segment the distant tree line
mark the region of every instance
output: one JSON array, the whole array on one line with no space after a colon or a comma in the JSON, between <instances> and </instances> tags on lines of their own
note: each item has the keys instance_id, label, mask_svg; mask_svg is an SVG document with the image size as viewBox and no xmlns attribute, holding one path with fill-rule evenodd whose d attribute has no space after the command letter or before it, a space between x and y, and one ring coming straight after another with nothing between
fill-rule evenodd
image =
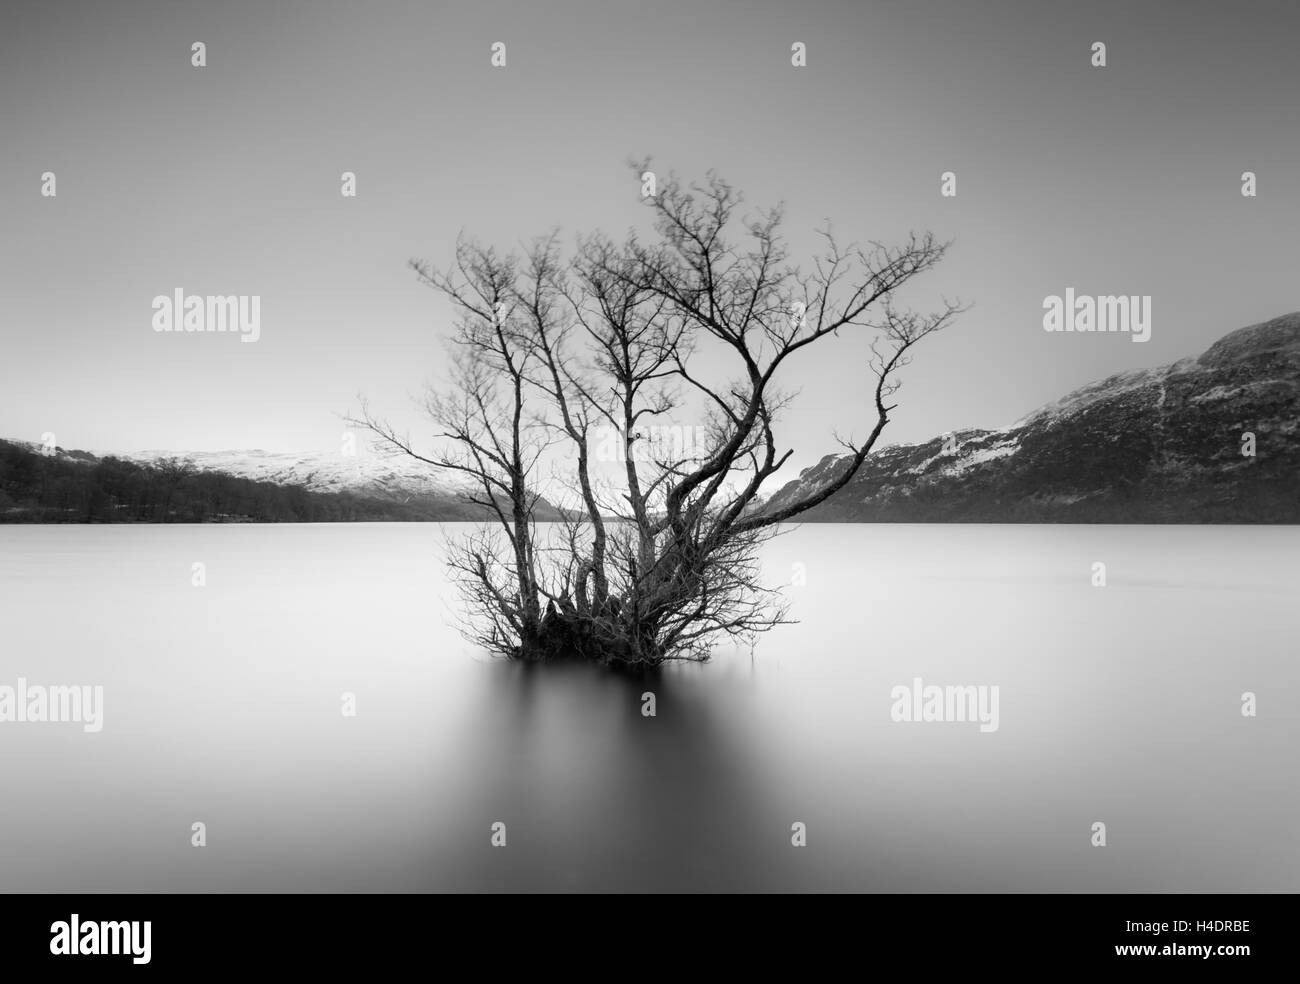
<instances>
[{"instance_id":1,"label":"distant tree line","mask_svg":"<svg viewBox=\"0 0 1300 984\"><path fill-rule=\"evenodd\" d=\"M172 458L149 465L114 457L99 458L85 452L60 450L52 454L11 442L0 441L0 522L16 523L219 522L283 522L414 521L451 517L432 516L427 505L389 501L348 493L323 493L215 472L198 472L190 461Z\"/></svg>"}]
</instances>

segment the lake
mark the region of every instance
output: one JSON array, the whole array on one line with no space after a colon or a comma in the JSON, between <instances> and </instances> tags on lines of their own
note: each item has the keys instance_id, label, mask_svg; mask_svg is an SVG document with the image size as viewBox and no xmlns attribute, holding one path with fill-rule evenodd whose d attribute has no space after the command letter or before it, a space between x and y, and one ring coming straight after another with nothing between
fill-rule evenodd
<instances>
[{"instance_id":1,"label":"lake","mask_svg":"<svg viewBox=\"0 0 1300 984\"><path fill-rule=\"evenodd\" d=\"M103 685L103 730L88 734L79 723L0 723L0 835L4 891L1070 891L1230 892L1295 891L1300 883L1300 645L1300 527L802 526L766 545L764 563L771 583L786 583L797 625L781 626L749 648L641 680L584 667L524 667L490 659L463 643L453 627L457 599L439 557L455 525L0 526L0 685ZM997 730L968 721L894 721L892 692L919 679L926 685L998 687ZM1257 717L1241 714L1244 692L1257 694ZM193 823L206 825L206 847L191 846ZM1092 586L1096 561L1106 563L1106 587ZM656 716L642 716L643 693L654 692ZM505 824L506 846L492 846L494 823ZM1106 846L1093 847L1095 822L1105 823ZM806 847L792 846L794 823L804 824ZM193 563L204 564L205 586L193 586Z\"/></svg>"}]
</instances>

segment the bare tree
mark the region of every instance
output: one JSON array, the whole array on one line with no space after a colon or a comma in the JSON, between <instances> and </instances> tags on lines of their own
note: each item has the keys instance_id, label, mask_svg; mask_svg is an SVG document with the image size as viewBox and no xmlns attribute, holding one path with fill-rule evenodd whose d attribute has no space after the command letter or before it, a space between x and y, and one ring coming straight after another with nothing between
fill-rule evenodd
<instances>
[{"instance_id":1,"label":"bare tree","mask_svg":"<svg viewBox=\"0 0 1300 984\"><path fill-rule=\"evenodd\" d=\"M473 478L475 500L496 522L461 539L450 556L466 599L470 636L497 653L529 659L571 656L633 666L706 659L722 637L750 638L786 620L780 593L760 583L759 548L786 523L825 500L851 480L887 425L899 374L916 342L950 324L962 308L947 302L935 313L920 314L895 306L895 291L939 262L947 248L927 233L898 245L841 246L828 228L820 231L825 246L806 269L790 263L779 208L737 221L742 197L712 172L703 185L684 185L673 176L647 202L653 213L654 238L590 236L566 263L554 235L533 242L519 258L460 241L454 268L446 274L414 262L420 280L448 297L458 312L451 394L431 393L424 403L442 451L424 455L365 407L354 422L376 434L384 448ZM789 398L779 389L778 370L844 330L872 335L868 377L876 414L865 439L840 441L845 459L834 480L775 510L762 508L761 490L794 453L777 442L776 423ZM646 435L692 405L705 439L668 446ZM543 485L552 497L574 492L565 520L543 530L534 521ZM725 353L733 368L729 379L704 378L691 359L703 345ZM614 436L623 472L613 481L593 461L600 436ZM564 467L548 480L545 466Z\"/></svg>"}]
</instances>

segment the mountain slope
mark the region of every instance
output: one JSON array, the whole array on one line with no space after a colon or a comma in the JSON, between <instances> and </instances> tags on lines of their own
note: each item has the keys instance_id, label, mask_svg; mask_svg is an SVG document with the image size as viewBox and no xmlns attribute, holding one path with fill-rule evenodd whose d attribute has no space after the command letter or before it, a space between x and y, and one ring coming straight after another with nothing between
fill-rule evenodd
<instances>
[{"instance_id":1,"label":"mountain slope","mask_svg":"<svg viewBox=\"0 0 1300 984\"><path fill-rule=\"evenodd\" d=\"M847 486L798 519L807 522L920 522L1295 523L1300 515L1300 312L1231 332L1200 356L1157 369L1124 372L1084 387L1001 430L965 430L921 444L891 446L872 454ZM832 480L845 466L845 455L828 456L773 495L762 508L780 508ZM1256 455L1243 455L1243 433L1255 434Z\"/></svg>"},{"instance_id":2,"label":"mountain slope","mask_svg":"<svg viewBox=\"0 0 1300 984\"><path fill-rule=\"evenodd\" d=\"M340 455L271 453L266 451L173 453L149 451L127 456L56 448L47 451L29 442L0 440L0 522L320 522L477 521L491 518L489 510L463 499L467 484L412 461L346 458ZM559 511L543 500L535 512L540 521L559 518ZM190 462L191 471L170 467L173 460Z\"/></svg>"},{"instance_id":3,"label":"mountain slope","mask_svg":"<svg viewBox=\"0 0 1300 984\"><path fill-rule=\"evenodd\" d=\"M401 504L417 511L422 518L440 521L473 520L491 518L490 510L465 501L465 492L478 491L470 478L462 473L435 468L408 457L372 457L346 456L336 453L283 453L258 450L242 451L195 452L180 454L155 450L138 452L125 457L147 466L172 457L189 460L199 472L214 472L287 487L300 487L318 494L351 494L369 500ZM544 499L537 503L536 518L540 521L560 519L561 512Z\"/></svg>"},{"instance_id":4,"label":"mountain slope","mask_svg":"<svg viewBox=\"0 0 1300 984\"><path fill-rule=\"evenodd\" d=\"M172 457L191 461L198 472L217 472L287 486L300 486L312 492L330 493L349 492L372 497L405 501L414 497L443 498L453 502L469 484L407 458L396 459L349 457L334 453L284 453L259 450L175 453L167 451L149 450L121 456L143 464L153 464Z\"/></svg>"}]
</instances>

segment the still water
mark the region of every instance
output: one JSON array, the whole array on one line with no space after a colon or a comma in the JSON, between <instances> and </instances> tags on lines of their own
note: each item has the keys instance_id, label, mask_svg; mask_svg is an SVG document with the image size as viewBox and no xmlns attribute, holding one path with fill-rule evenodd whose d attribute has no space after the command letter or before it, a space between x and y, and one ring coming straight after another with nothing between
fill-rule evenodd
<instances>
[{"instance_id":1,"label":"still water","mask_svg":"<svg viewBox=\"0 0 1300 984\"><path fill-rule=\"evenodd\" d=\"M481 890L1106 891L1196 892L1295 891L1300 885L1300 528L887 526L802 526L764 548L770 583L786 583L795 619L748 648L638 681L593 669L513 666L477 654L454 631L456 598L439 557L457 526L367 524L283 526L0 526L0 684L103 686L103 730L87 734L78 723L0 723L0 891L467 891ZM999 687L999 724L893 721L892 689L927 684ZM1257 695L1257 717L1240 713L1245 691ZM1092 586L1094 562L1106 563L1107 586ZM492 847L492 824L505 823L506 847ZM1106 823L1106 847L1093 847L1093 823ZM641 715L643 693L655 693L656 717ZM807 847L792 846L792 824L805 825ZM206 847L191 846L195 822L206 825ZM194 563L204 564L206 585L194 587Z\"/></svg>"}]
</instances>

